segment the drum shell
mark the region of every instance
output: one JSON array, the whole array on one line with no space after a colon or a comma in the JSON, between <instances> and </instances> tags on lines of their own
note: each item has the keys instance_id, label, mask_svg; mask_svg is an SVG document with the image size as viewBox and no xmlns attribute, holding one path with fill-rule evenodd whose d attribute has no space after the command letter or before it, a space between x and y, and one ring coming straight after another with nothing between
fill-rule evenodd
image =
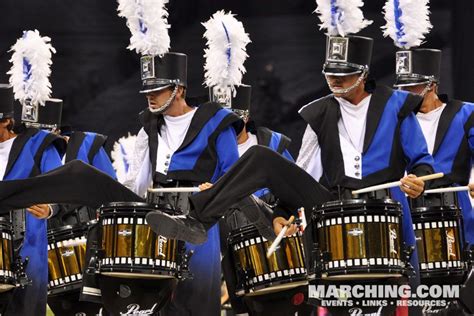
<instances>
[{"instance_id":1,"label":"drum shell","mask_svg":"<svg viewBox=\"0 0 474 316\"><path fill-rule=\"evenodd\" d=\"M0 247L1 251L0 262L0 292L4 292L13 289L16 283L17 276L14 267L14 262L15 258L13 248L13 230L11 222L7 219L3 217L0 217Z\"/></svg>"},{"instance_id":2,"label":"drum shell","mask_svg":"<svg viewBox=\"0 0 474 316\"><path fill-rule=\"evenodd\" d=\"M80 288L82 280L82 274L86 264L86 236L88 228L97 221L91 221L83 224L65 226L48 230L48 277L49 281L48 286L48 295L55 295L71 291Z\"/></svg>"},{"instance_id":3,"label":"drum shell","mask_svg":"<svg viewBox=\"0 0 474 316\"><path fill-rule=\"evenodd\" d=\"M178 277L181 261L181 254L184 247L184 242L159 236L153 232L146 222L145 218L147 213L157 209L156 207L145 203L135 203L115 202L100 208L99 213L99 263L99 273L111 276L130 278L171 278ZM157 208L160 210L172 214L174 210Z\"/></svg>"},{"instance_id":4,"label":"drum shell","mask_svg":"<svg viewBox=\"0 0 474 316\"><path fill-rule=\"evenodd\" d=\"M467 269L467 264L464 252L464 227L461 212L455 205L449 206L441 206L419 207L412 210L413 226L417 242L418 258L420 265L420 276L424 282L433 281L444 283L451 282L456 279L461 280L465 274Z\"/></svg>"},{"instance_id":5,"label":"drum shell","mask_svg":"<svg viewBox=\"0 0 474 316\"><path fill-rule=\"evenodd\" d=\"M402 251L402 231L401 204L390 199L368 200L357 199L353 200L331 201L316 208L312 214L313 240L316 245L315 251L321 254L322 261L316 269L317 273L321 278L334 279L365 279L399 277L405 273Z\"/></svg>"},{"instance_id":6,"label":"drum shell","mask_svg":"<svg viewBox=\"0 0 474 316\"><path fill-rule=\"evenodd\" d=\"M234 230L229 234L228 243L232 253L232 257L235 271L238 282L236 293L238 296L245 295L263 295L269 293L288 289L303 285L307 283L306 267L305 266L302 239L299 235L290 236L283 238L279 247L271 257L267 259L266 254L271 244L271 242L262 237L254 226L250 225Z\"/></svg>"}]
</instances>

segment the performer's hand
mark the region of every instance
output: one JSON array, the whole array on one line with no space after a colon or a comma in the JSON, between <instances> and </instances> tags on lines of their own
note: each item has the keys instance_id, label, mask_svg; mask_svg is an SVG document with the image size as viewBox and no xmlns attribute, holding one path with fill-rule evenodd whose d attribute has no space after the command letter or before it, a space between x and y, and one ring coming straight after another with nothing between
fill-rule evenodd
<instances>
[{"instance_id":1,"label":"performer's hand","mask_svg":"<svg viewBox=\"0 0 474 316\"><path fill-rule=\"evenodd\" d=\"M424 190L424 181L419 179L418 177L412 174L409 174L400 180L402 184L400 187L402 191L406 193L410 198L416 198L420 196Z\"/></svg>"},{"instance_id":2,"label":"performer's hand","mask_svg":"<svg viewBox=\"0 0 474 316\"><path fill-rule=\"evenodd\" d=\"M469 193L472 198L474 198L474 183L470 184L469 185Z\"/></svg>"},{"instance_id":3,"label":"performer's hand","mask_svg":"<svg viewBox=\"0 0 474 316\"><path fill-rule=\"evenodd\" d=\"M27 209L31 214L37 218L42 219L48 218L51 213L51 209L49 204L37 204L39 205L34 205Z\"/></svg>"},{"instance_id":4,"label":"performer's hand","mask_svg":"<svg viewBox=\"0 0 474 316\"><path fill-rule=\"evenodd\" d=\"M198 186L201 192L202 191L212 188L211 187L214 185L212 183L206 182L207 183L203 183Z\"/></svg>"},{"instance_id":5,"label":"performer's hand","mask_svg":"<svg viewBox=\"0 0 474 316\"><path fill-rule=\"evenodd\" d=\"M275 217L273 221L273 226L275 234L278 235L285 226L289 224L289 221L282 217ZM296 233L298 229L296 224L291 224L287 230L285 236L287 236L292 235Z\"/></svg>"}]
</instances>

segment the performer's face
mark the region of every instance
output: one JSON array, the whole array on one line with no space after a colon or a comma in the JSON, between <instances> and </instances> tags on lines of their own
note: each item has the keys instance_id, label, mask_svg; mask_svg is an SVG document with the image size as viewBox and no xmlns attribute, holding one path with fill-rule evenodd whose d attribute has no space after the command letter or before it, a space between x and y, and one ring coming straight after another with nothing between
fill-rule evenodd
<instances>
[{"instance_id":1,"label":"performer's face","mask_svg":"<svg viewBox=\"0 0 474 316\"><path fill-rule=\"evenodd\" d=\"M147 99L148 101L148 105L150 108L157 109L163 106L170 98L172 94L174 88L173 87L169 87L159 91L154 91L146 94Z\"/></svg>"},{"instance_id":2,"label":"performer's face","mask_svg":"<svg viewBox=\"0 0 474 316\"><path fill-rule=\"evenodd\" d=\"M332 90L343 90L352 87L357 81L361 75L362 74L352 74L354 75L340 76L336 76L328 75L326 76L328 84ZM347 93L334 93L334 96L339 97L345 98L349 97L361 87L358 87ZM364 81L361 81L362 89L364 86Z\"/></svg>"},{"instance_id":3,"label":"performer's face","mask_svg":"<svg viewBox=\"0 0 474 316\"><path fill-rule=\"evenodd\" d=\"M6 132L12 129L14 122L13 124L13 119L9 118L3 118L5 119L0 119L0 128L1 130Z\"/></svg>"}]
</instances>

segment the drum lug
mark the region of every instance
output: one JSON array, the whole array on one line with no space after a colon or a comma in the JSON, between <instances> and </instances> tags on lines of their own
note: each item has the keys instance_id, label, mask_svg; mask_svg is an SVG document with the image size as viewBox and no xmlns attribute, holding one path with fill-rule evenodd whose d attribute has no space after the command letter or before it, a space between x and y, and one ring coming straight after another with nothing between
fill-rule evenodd
<instances>
[{"instance_id":1,"label":"drum lug","mask_svg":"<svg viewBox=\"0 0 474 316\"><path fill-rule=\"evenodd\" d=\"M327 252L322 252L317 243L315 243L313 247L313 253L315 272L314 270L316 279L317 278L321 278L322 274L324 270L324 264L330 260L330 254Z\"/></svg>"},{"instance_id":2,"label":"drum lug","mask_svg":"<svg viewBox=\"0 0 474 316\"><path fill-rule=\"evenodd\" d=\"M17 272L16 281L16 286L22 288L32 284L32 281L28 277L26 274L26 269L29 260L28 256L23 262L21 256L18 256L16 259L15 268Z\"/></svg>"},{"instance_id":3,"label":"drum lug","mask_svg":"<svg viewBox=\"0 0 474 316\"><path fill-rule=\"evenodd\" d=\"M402 248L402 261L405 261L406 273L409 278L412 278L416 276L415 268L411 265L410 260L415 250L415 246L408 246L407 244L403 243Z\"/></svg>"},{"instance_id":4,"label":"drum lug","mask_svg":"<svg viewBox=\"0 0 474 316\"><path fill-rule=\"evenodd\" d=\"M180 268L178 274L178 279L183 280L187 279L191 279L194 277L193 276L189 269L189 263L194 252L195 251L191 250L187 252L186 251L185 247L184 246L181 250L181 261Z\"/></svg>"},{"instance_id":5,"label":"drum lug","mask_svg":"<svg viewBox=\"0 0 474 316\"><path fill-rule=\"evenodd\" d=\"M465 261L468 265L468 268L470 268L474 266L474 245L467 245L465 251L464 250Z\"/></svg>"}]
</instances>

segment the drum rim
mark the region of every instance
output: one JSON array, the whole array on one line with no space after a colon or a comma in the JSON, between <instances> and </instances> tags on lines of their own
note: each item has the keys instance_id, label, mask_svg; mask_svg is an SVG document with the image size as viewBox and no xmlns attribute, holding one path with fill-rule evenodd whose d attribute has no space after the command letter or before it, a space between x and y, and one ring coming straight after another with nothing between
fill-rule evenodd
<instances>
[{"instance_id":1,"label":"drum rim","mask_svg":"<svg viewBox=\"0 0 474 316\"><path fill-rule=\"evenodd\" d=\"M91 220L89 221L72 225L66 225L55 228L48 229L47 231L47 235L48 237L62 232L73 231L82 230L87 231L90 226L96 224L98 220Z\"/></svg>"},{"instance_id":2,"label":"drum rim","mask_svg":"<svg viewBox=\"0 0 474 316\"><path fill-rule=\"evenodd\" d=\"M116 202L112 202L104 204L102 204L99 208L100 212L101 211L104 209L112 208L117 207L130 207L147 208L155 210L155 209L151 204L144 202L130 202L118 201Z\"/></svg>"},{"instance_id":3,"label":"drum rim","mask_svg":"<svg viewBox=\"0 0 474 316\"><path fill-rule=\"evenodd\" d=\"M412 215L425 215L432 214L436 212L440 212L451 213L449 212L461 214L461 209L458 207L454 205L444 205L442 206L427 206L412 208L411 211Z\"/></svg>"},{"instance_id":4,"label":"drum rim","mask_svg":"<svg viewBox=\"0 0 474 316\"><path fill-rule=\"evenodd\" d=\"M259 233L258 232L258 229L253 224L249 224L238 228L236 229L231 230L229 234L229 238L241 234L245 234L245 233L249 234L255 232Z\"/></svg>"},{"instance_id":5,"label":"drum rim","mask_svg":"<svg viewBox=\"0 0 474 316\"><path fill-rule=\"evenodd\" d=\"M105 205L102 205L99 209L99 218L104 217L113 216L123 212L128 212L131 214L130 210L134 210L134 213L143 213L143 215L149 212L156 211L160 211L169 214L177 214L175 215L182 214L163 207L157 204L151 204L144 202L112 202Z\"/></svg>"},{"instance_id":6,"label":"drum rim","mask_svg":"<svg viewBox=\"0 0 474 316\"><path fill-rule=\"evenodd\" d=\"M329 210L338 207L336 208L347 206L364 205L368 205L372 206L377 205L390 205L398 207L402 207L400 202L390 198L385 199L348 199L328 201L322 204L318 207L318 211L319 210L324 208Z\"/></svg>"}]
</instances>

